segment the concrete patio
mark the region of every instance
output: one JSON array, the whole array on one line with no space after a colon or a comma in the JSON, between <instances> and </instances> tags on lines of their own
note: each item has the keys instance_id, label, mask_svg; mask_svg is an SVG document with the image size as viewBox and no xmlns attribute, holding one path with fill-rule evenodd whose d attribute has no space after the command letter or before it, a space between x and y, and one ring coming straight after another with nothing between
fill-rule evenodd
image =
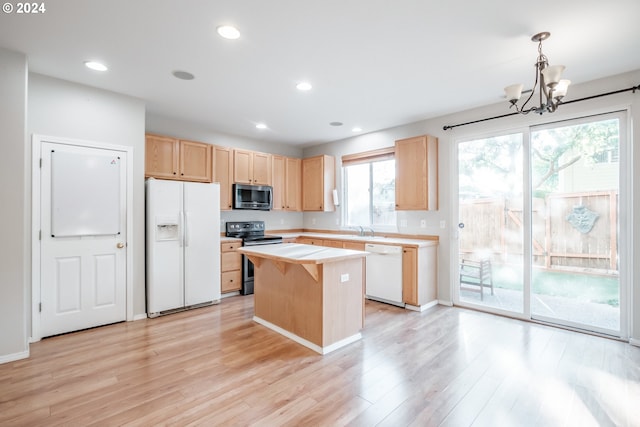
<instances>
[{"instance_id":1,"label":"concrete patio","mask_svg":"<svg viewBox=\"0 0 640 427\"><path fill-rule=\"evenodd\" d=\"M618 331L620 327L620 315L619 308L610 305L583 301L573 298L535 294L532 297L532 311L535 315L593 326L603 329ZM523 301L523 295L522 291L494 287L494 295L491 295L490 290L485 289L482 302L478 292L463 290L459 291L461 301L522 313Z\"/></svg>"}]
</instances>

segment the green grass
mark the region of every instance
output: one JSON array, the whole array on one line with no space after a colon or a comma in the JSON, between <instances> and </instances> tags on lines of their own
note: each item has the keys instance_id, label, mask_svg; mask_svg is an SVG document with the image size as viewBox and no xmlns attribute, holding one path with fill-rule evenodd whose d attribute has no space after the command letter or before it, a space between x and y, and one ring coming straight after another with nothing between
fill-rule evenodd
<instances>
[{"instance_id":1,"label":"green grass","mask_svg":"<svg viewBox=\"0 0 640 427\"><path fill-rule=\"evenodd\" d=\"M615 277L609 277L592 274L561 272L534 270L532 277L532 286L534 294L565 297L584 301L610 305L615 307L619 306L619 279ZM493 271L494 287L522 291L522 267L500 266L493 264Z\"/></svg>"}]
</instances>

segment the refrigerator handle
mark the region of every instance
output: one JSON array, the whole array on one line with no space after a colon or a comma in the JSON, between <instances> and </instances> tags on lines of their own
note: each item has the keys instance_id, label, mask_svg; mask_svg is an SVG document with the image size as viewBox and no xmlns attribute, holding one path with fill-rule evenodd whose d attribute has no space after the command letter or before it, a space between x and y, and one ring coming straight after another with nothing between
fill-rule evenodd
<instances>
[{"instance_id":1,"label":"refrigerator handle","mask_svg":"<svg viewBox=\"0 0 640 427\"><path fill-rule=\"evenodd\" d=\"M189 246L189 242L188 223L188 213L187 211L183 211L183 215L184 233L184 246L187 247Z\"/></svg>"},{"instance_id":2,"label":"refrigerator handle","mask_svg":"<svg viewBox=\"0 0 640 427\"><path fill-rule=\"evenodd\" d=\"M180 247L184 246L184 226L185 228L184 219L184 212L180 210L179 215L179 245Z\"/></svg>"}]
</instances>

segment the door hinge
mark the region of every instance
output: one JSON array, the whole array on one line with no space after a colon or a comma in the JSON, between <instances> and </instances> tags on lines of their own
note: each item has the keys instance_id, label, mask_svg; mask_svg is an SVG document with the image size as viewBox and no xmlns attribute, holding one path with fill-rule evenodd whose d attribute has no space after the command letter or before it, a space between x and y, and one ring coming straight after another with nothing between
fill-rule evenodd
<instances>
[{"instance_id":1,"label":"door hinge","mask_svg":"<svg viewBox=\"0 0 640 427\"><path fill-rule=\"evenodd\" d=\"M41 314L42 310L42 304L40 301L39 306L39 311Z\"/></svg>"},{"instance_id":2,"label":"door hinge","mask_svg":"<svg viewBox=\"0 0 640 427\"><path fill-rule=\"evenodd\" d=\"M42 158L40 158L39 161L39 167L42 168Z\"/></svg>"},{"instance_id":3,"label":"door hinge","mask_svg":"<svg viewBox=\"0 0 640 427\"><path fill-rule=\"evenodd\" d=\"M39 238L38 236L39 240L41 240L42 232L43 231L39 230Z\"/></svg>"}]
</instances>

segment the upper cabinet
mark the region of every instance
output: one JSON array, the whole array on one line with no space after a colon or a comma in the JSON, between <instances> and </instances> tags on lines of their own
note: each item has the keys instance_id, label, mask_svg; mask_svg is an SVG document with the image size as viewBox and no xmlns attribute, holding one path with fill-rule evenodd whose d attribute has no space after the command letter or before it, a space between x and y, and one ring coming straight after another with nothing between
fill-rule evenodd
<instances>
[{"instance_id":1,"label":"upper cabinet","mask_svg":"<svg viewBox=\"0 0 640 427\"><path fill-rule=\"evenodd\" d=\"M272 155L272 175L273 197L273 210L299 211L301 208L301 160L278 155Z\"/></svg>"},{"instance_id":2,"label":"upper cabinet","mask_svg":"<svg viewBox=\"0 0 640 427\"><path fill-rule=\"evenodd\" d=\"M335 158L327 155L321 155L302 160L302 211L332 211L335 209L332 198L332 192L335 187Z\"/></svg>"},{"instance_id":3,"label":"upper cabinet","mask_svg":"<svg viewBox=\"0 0 640 427\"><path fill-rule=\"evenodd\" d=\"M236 149L234 152L234 183L240 183L258 185L271 185L271 154Z\"/></svg>"},{"instance_id":4,"label":"upper cabinet","mask_svg":"<svg viewBox=\"0 0 640 427\"><path fill-rule=\"evenodd\" d=\"M184 140L156 135L147 134L145 144L145 176L166 179L203 182L212 182L212 146L204 143Z\"/></svg>"},{"instance_id":5,"label":"upper cabinet","mask_svg":"<svg viewBox=\"0 0 640 427\"><path fill-rule=\"evenodd\" d=\"M286 210L295 211L301 211L302 184L301 174L302 172L302 160L297 158L291 158L287 157L285 160L285 200Z\"/></svg>"},{"instance_id":6,"label":"upper cabinet","mask_svg":"<svg viewBox=\"0 0 640 427\"><path fill-rule=\"evenodd\" d=\"M396 175L395 188L396 210L438 210L438 138L431 136L426 135L395 141L395 164Z\"/></svg>"},{"instance_id":7,"label":"upper cabinet","mask_svg":"<svg viewBox=\"0 0 640 427\"><path fill-rule=\"evenodd\" d=\"M233 150L227 147L213 146L213 182L220 182L220 210L232 210L232 192L233 170Z\"/></svg>"}]
</instances>

